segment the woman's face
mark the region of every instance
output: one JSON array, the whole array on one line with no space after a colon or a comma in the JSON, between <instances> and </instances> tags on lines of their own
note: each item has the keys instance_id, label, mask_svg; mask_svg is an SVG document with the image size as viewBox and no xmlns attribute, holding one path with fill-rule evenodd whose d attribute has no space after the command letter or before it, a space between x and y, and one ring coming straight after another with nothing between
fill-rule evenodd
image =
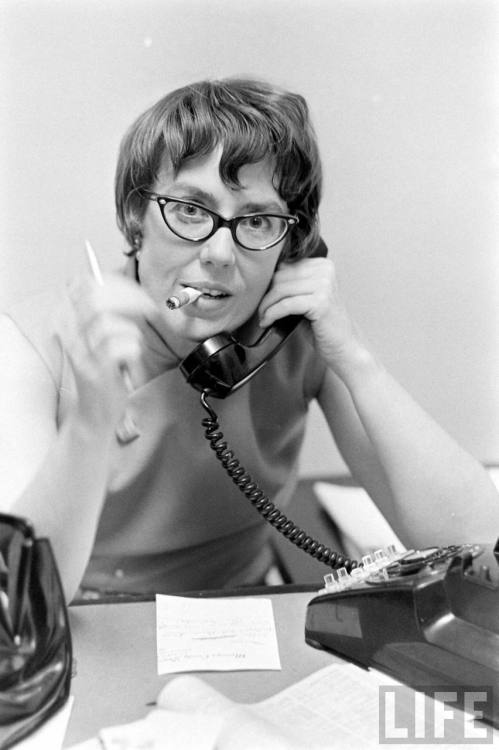
<instances>
[{"instance_id":1,"label":"woman's face","mask_svg":"<svg viewBox=\"0 0 499 750\"><path fill-rule=\"evenodd\" d=\"M158 204L150 200L146 210L143 226L143 240L139 263L140 283L164 313L164 333L169 344L179 356L186 356L196 343L223 331L235 331L252 316L270 283L285 240L271 248L260 252L247 250L234 242L229 228L222 227L211 237L201 242L194 243L176 236L164 223ZM228 219L253 212L268 212L289 213L288 208L273 186L271 162L266 160L258 163L243 166L238 175L241 187L234 188L224 184L219 173L220 150L216 149L208 155L195 158L184 165L176 176L167 166L162 168L152 189L157 194L196 202ZM175 310L169 310L165 304L167 298L182 290L185 285L205 291L194 303Z\"/></svg>"}]
</instances>

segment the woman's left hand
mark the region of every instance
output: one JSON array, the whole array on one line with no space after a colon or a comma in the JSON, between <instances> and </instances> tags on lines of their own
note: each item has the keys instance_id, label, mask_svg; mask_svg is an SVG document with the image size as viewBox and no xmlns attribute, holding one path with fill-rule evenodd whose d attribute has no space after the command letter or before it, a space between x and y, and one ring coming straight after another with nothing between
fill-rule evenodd
<instances>
[{"instance_id":1,"label":"woman's left hand","mask_svg":"<svg viewBox=\"0 0 499 750\"><path fill-rule=\"evenodd\" d=\"M291 315L303 315L310 321L317 345L328 365L341 377L345 374L365 348L353 322L350 318L340 296L337 282L335 266L331 258L306 258L294 263L281 263L274 274L271 286L259 305L260 323L263 327L268 327L281 318Z\"/></svg>"}]
</instances>

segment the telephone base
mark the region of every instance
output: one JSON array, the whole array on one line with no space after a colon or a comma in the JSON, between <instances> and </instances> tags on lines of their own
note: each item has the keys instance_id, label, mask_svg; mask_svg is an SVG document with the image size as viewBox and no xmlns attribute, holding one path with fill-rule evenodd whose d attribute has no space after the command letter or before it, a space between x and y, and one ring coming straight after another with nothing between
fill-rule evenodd
<instances>
[{"instance_id":1,"label":"telephone base","mask_svg":"<svg viewBox=\"0 0 499 750\"><path fill-rule=\"evenodd\" d=\"M361 581L353 581L343 590L321 592L308 603L304 639L309 645L329 651L366 668L373 667L418 690L431 692L432 688L487 689L490 696L483 718L495 726L499 726L499 539L496 545L465 545L428 551L410 551L396 561L388 563L383 571L368 575Z\"/></svg>"}]
</instances>

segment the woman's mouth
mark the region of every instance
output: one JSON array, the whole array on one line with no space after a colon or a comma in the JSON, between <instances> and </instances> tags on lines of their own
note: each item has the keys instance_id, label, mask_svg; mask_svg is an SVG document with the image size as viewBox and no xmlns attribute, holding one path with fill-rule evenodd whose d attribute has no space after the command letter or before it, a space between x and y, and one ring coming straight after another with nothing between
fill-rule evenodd
<instances>
[{"instance_id":1,"label":"woman's mouth","mask_svg":"<svg viewBox=\"0 0 499 750\"><path fill-rule=\"evenodd\" d=\"M201 296L206 298L219 299L228 297L229 295L223 292L214 290L209 290L201 289Z\"/></svg>"},{"instance_id":2,"label":"woman's mouth","mask_svg":"<svg viewBox=\"0 0 499 750\"><path fill-rule=\"evenodd\" d=\"M233 295L227 290L219 287L206 286L201 284L189 284L188 286L201 292L201 296L197 300L203 299L210 300L218 300L227 299Z\"/></svg>"}]
</instances>

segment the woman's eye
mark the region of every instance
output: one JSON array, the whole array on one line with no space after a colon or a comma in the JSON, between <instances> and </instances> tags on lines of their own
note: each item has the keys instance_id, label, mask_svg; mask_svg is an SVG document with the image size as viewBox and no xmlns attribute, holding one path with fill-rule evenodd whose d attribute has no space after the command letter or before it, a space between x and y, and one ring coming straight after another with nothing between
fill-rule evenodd
<instances>
[{"instance_id":1,"label":"woman's eye","mask_svg":"<svg viewBox=\"0 0 499 750\"><path fill-rule=\"evenodd\" d=\"M192 216L196 216L199 212L200 214L200 209L197 207L193 205L187 204L182 204L180 210L187 215Z\"/></svg>"},{"instance_id":2,"label":"woman's eye","mask_svg":"<svg viewBox=\"0 0 499 750\"><path fill-rule=\"evenodd\" d=\"M258 230L266 228L270 223L267 217L263 216L254 216L249 218L249 227L253 229L257 229Z\"/></svg>"},{"instance_id":3,"label":"woman's eye","mask_svg":"<svg viewBox=\"0 0 499 750\"><path fill-rule=\"evenodd\" d=\"M179 217L192 220L193 219L197 220L199 219L204 220L207 215L205 211L199 207L191 204L179 204L181 203L175 205L175 211Z\"/></svg>"}]
</instances>

